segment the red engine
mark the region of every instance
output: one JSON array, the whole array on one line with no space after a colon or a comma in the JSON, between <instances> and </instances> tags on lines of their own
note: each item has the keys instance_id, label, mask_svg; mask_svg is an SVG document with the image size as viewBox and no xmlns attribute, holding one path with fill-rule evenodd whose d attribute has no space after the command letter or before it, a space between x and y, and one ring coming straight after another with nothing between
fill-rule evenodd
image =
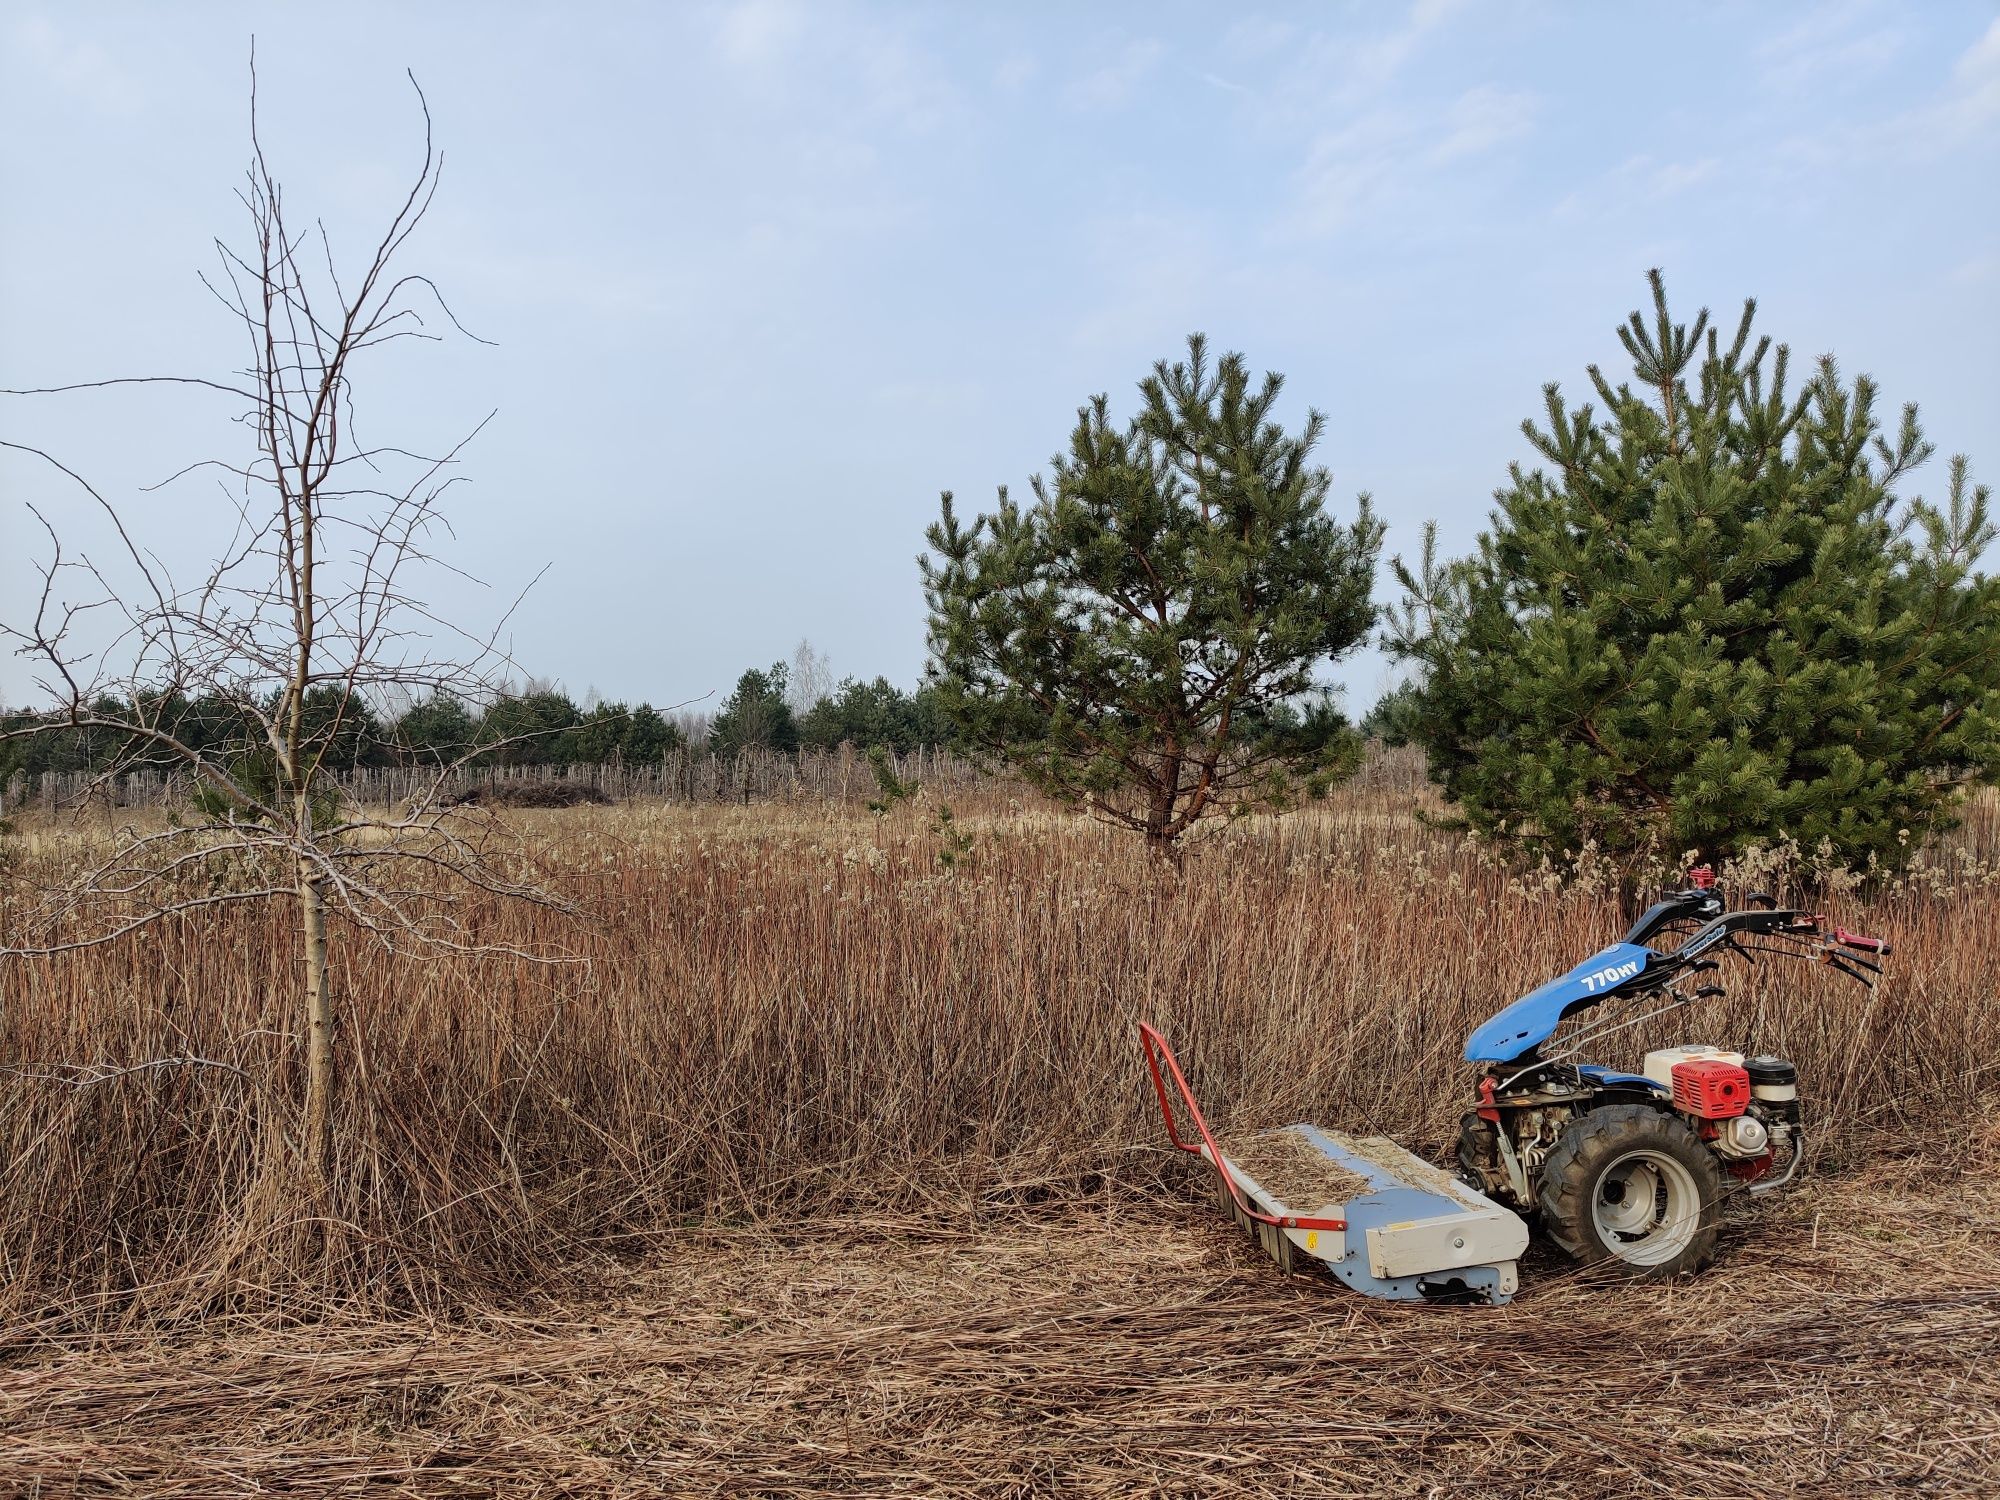
<instances>
[{"instance_id":1,"label":"red engine","mask_svg":"<svg viewBox=\"0 0 2000 1500\"><path fill-rule=\"evenodd\" d=\"M1751 1086L1747 1070L1739 1064L1717 1059L1701 1058L1676 1062L1671 1069L1673 1103L1677 1110L1704 1120L1718 1120L1744 1115L1751 1098Z\"/></svg>"}]
</instances>

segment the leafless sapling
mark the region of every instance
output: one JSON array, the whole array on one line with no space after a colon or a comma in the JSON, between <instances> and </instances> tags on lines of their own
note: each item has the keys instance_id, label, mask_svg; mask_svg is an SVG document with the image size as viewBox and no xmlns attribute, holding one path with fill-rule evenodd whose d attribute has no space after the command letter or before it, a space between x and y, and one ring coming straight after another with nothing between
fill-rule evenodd
<instances>
[{"instance_id":1,"label":"leafless sapling","mask_svg":"<svg viewBox=\"0 0 2000 1500\"><path fill-rule=\"evenodd\" d=\"M251 439L239 454L199 462L162 482L218 477L233 512L228 543L190 587L141 542L122 507L53 453L24 442L0 441L104 515L120 555L105 566L67 549L46 505L30 504L48 539L38 598L0 633L31 662L49 707L0 737L96 731L117 746L98 772L103 785L135 769L168 769L184 779L193 813L158 830L128 832L25 915L1 957L50 959L131 938L164 917L240 902L284 902L295 912L300 962L296 1001L306 1078L296 1160L322 1185L334 1167L337 999L329 990L328 944L342 937L382 940L403 951L493 952L454 909L453 889L559 905L537 876L529 852L486 812L450 806L446 788L476 749L441 759L411 800L391 810L353 805L330 774L372 723L370 704L442 693L478 700L512 669L494 631L474 637L443 621L415 590L443 527L439 507L472 432L438 452L363 439L357 426L357 389L381 349L464 332L429 278L401 268L405 252L435 197L441 166L423 93L424 152L413 183L363 260L343 268L323 222L295 223L259 136L252 64L250 165L240 194L249 233L240 245L217 240L218 270L202 279L246 337L244 366L225 377L136 377L7 393L25 398L135 384L191 384L241 404L235 418Z\"/></svg>"}]
</instances>

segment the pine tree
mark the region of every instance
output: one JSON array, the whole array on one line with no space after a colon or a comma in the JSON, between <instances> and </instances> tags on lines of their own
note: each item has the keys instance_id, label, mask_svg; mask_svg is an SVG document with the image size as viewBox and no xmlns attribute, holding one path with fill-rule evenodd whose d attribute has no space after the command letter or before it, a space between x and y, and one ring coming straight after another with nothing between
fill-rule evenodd
<instances>
[{"instance_id":1,"label":"pine tree","mask_svg":"<svg viewBox=\"0 0 2000 1500\"><path fill-rule=\"evenodd\" d=\"M626 764L635 766L659 763L671 751L682 743L681 733L648 703L641 703L629 716L619 743L619 755Z\"/></svg>"},{"instance_id":2,"label":"pine tree","mask_svg":"<svg viewBox=\"0 0 2000 1500\"><path fill-rule=\"evenodd\" d=\"M550 757L556 764L594 766L608 764L619 757L621 742L628 727L631 714L624 702L600 703L582 712L574 725L555 737L550 748Z\"/></svg>"},{"instance_id":3,"label":"pine tree","mask_svg":"<svg viewBox=\"0 0 2000 1500\"><path fill-rule=\"evenodd\" d=\"M864 750L880 748L903 754L931 744L940 743L945 730L926 710L923 692L907 695L880 676L868 682L846 678L830 693L817 699L812 708L798 720L800 742L810 748L831 749L845 743Z\"/></svg>"},{"instance_id":4,"label":"pine tree","mask_svg":"<svg viewBox=\"0 0 2000 1500\"><path fill-rule=\"evenodd\" d=\"M1388 747L1401 748L1411 744L1420 708L1420 688L1416 683L1404 682L1384 692L1360 722L1359 731L1366 737L1379 740Z\"/></svg>"},{"instance_id":5,"label":"pine tree","mask_svg":"<svg viewBox=\"0 0 2000 1500\"><path fill-rule=\"evenodd\" d=\"M708 748L718 755L733 756L747 750L762 750L789 753L799 749L798 729L787 699L789 670L784 663L776 663L767 671L752 669L743 673L731 695L720 706L709 732Z\"/></svg>"},{"instance_id":6,"label":"pine tree","mask_svg":"<svg viewBox=\"0 0 2000 1500\"><path fill-rule=\"evenodd\" d=\"M1272 418L1283 382L1275 373L1254 384L1240 354L1213 360L1197 334L1183 363L1160 362L1141 386L1141 411L1127 426L1114 425L1102 394L1081 409L1069 446L1023 508L1001 491L997 511L962 526L947 492L922 565L930 616L931 677L941 708L968 745L1004 758L1043 791L1143 833L1154 852L1166 853L1205 816L1288 807L1352 767L1359 742L1327 699L1311 699L1315 667L1361 642L1372 624L1371 581L1382 533L1363 496L1355 521L1343 526L1324 513L1331 476L1310 460L1325 425L1316 411L1292 434Z\"/></svg>"},{"instance_id":7,"label":"pine tree","mask_svg":"<svg viewBox=\"0 0 2000 1500\"><path fill-rule=\"evenodd\" d=\"M550 688L531 685L525 692L500 696L487 707L480 724L479 741L495 747L484 757L497 765L544 765L558 762L560 737L581 722L582 714L567 694Z\"/></svg>"},{"instance_id":8,"label":"pine tree","mask_svg":"<svg viewBox=\"0 0 2000 1500\"><path fill-rule=\"evenodd\" d=\"M397 719L392 732L393 743L404 757L422 763L440 764L458 759L473 745L477 731L477 722L463 702L449 693L435 691L413 704Z\"/></svg>"},{"instance_id":9,"label":"pine tree","mask_svg":"<svg viewBox=\"0 0 2000 1500\"><path fill-rule=\"evenodd\" d=\"M1964 458L1952 460L1944 506L1901 495L1899 486L1931 454L1912 404L1887 432L1869 378L1844 381L1830 356L1795 395L1787 393L1788 350L1752 336L1753 302L1726 344L1702 311L1691 326L1674 323L1656 270L1651 321L1635 311L1619 333L1634 373L1615 388L1594 365L1588 372L1600 404L1571 408L1555 384L1545 387L1545 423L1522 426L1546 467L1514 467L1474 556L1441 564L1430 531L1417 569L1393 562L1405 592L1390 644L1423 672L1415 736L1428 750L1432 774L1476 829L1565 856L1590 844L1621 858L1715 856L1785 836L1857 863L1894 861L1949 818L1959 788L2000 771L2000 582L1976 569L1994 534L1985 487L1971 488Z\"/></svg>"}]
</instances>

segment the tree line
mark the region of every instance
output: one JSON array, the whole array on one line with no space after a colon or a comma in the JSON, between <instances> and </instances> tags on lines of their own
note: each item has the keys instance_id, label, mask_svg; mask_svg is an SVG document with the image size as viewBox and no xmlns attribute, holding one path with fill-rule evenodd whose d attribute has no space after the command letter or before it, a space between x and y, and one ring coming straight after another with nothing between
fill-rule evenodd
<instances>
[{"instance_id":1,"label":"tree line","mask_svg":"<svg viewBox=\"0 0 2000 1500\"><path fill-rule=\"evenodd\" d=\"M390 712L327 684L303 694L300 742L314 747L320 765L328 771L464 763L474 767L644 765L692 743L725 757L747 752L880 748L898 753L949 745L953 737L931 688L906 693L883 678L845 680L806 706L789 693L789 669L782 663L745 672L712 718L671 715L647 703L595 702L583 707L560 688L539 685L498 695L482 705L440 690ZM144 741L160 731L178 744L254 775L265 738L260 722L236 699L212 695L193 697L170 692L98 697L84 722L69 723L60 711L0 711L0 787L20 775L175 768L183 758L179 751L155 751Z\"/></svg>"},{"instance_id":2,"label":"tree line","mask_svg":"<svg viewBox=\"0 0 2000 1500\"><path fill-rule=\"evenodd\" d=\"M1030 496L964 522L947 492L921 567L929 610L927 675L916 690L831 674L806 642L792 661L745 671L711 716L672 718L646 703L578 703L546 684L474 701L436 689L390 714L331 682L305 688L290 739L324 769L459 763L481 766L646 764L692 742L716 754L949 747L1015 770L1051 796L1138 831L1163 855L1204 822L1297 807L1352 771L1364 736L1419 746L1462 824L1521 851L1568 860L1588 849L1640 863L1789 837L1854 862L1892 865L1953 816L1962 789L2000 777L2000 582L1979 567L1995 535L1987 491L1955 457L1938 503L1906 489L1931 452L1913 403L1885 420L1875 384L1824 359L1794 388L1786 348L1754 333L1751 303L1726 341L1705 312L1679 323L1654 272L1650 317L1635 311L1618 331L1633 368L1621 382L1589 366L1590 402L1544 386L1542 418L1522 423L1537 463L1514 463L1470 555L1443 559L1429 527L1417 559L1391 561L1402 598L1383 608L1373 596L1385 532L1364 494L1346 523L1331 516L1319 413L1289 430L1274 415L1284 381L1192 337L1184 360L1155 364L1126 423L1097 395ZM273 707L227 694L100 697L81 713L0 715L0 783L19 772L131 769L205 756L262 785ZM1406 679L1352 726L1316 673L1374 638L1406 667Z\"/></svg>"}]
</instances>

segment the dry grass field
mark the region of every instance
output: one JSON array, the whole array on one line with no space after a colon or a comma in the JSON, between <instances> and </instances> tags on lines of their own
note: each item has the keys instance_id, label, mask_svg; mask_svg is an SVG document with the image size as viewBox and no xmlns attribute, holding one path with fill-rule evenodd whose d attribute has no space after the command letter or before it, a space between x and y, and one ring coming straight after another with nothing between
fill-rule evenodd
<instances>
[{"instance_id":1,"label":"dry grass field","mask_svg":"<svg viewBox=\"0 0 2000 1500\"><path fill-rule=\"evenodd\" d=\"M1905 877L1866 889L1821 879L1814 904L1898 943L1887 982L1871 993L1810 967L1762 964L1658 1035L1775 1049L1799 1062L1816 1135L1810 1183L1734 1217L1717 1270L1680 1287L1595 1285L1537 1258L1512 1309L1405 1309L1275 1275L1164 1149L1132 1033L1142 1017L1166 1030L1223 1127L1309 1117L1443 1154L1467 1087L1458 1047L1476 1019L1617 935L1609 886L1521 872L1424 823L1405 779L1375 776L1312 812L1223 831L1175 877L1149 868L1134 841L994 788L955 798L949 824L924 796L879 818L853 803L524 812L542 873L579 911L474 910L480 931L571 960L426 959L341 943L341 1173L330 1198L303 1196L276 1146L300 1086L288 998L295 947L281 917L228 908L68 959L0 964L0 1495L875 1493L1846 1494L1888 1483L1964 1495L2000 1490L2000 1256L1992 1247L2000 1096L2000 811L1990 794ZM121 825L20 820L0 842L0 903L15 903ZM1757 874L1804 889L1812 863L1793 854ZM1617 1063L1655 1040L1643 1029L1605 1049Z\"/></svg>"}]
</instances>

